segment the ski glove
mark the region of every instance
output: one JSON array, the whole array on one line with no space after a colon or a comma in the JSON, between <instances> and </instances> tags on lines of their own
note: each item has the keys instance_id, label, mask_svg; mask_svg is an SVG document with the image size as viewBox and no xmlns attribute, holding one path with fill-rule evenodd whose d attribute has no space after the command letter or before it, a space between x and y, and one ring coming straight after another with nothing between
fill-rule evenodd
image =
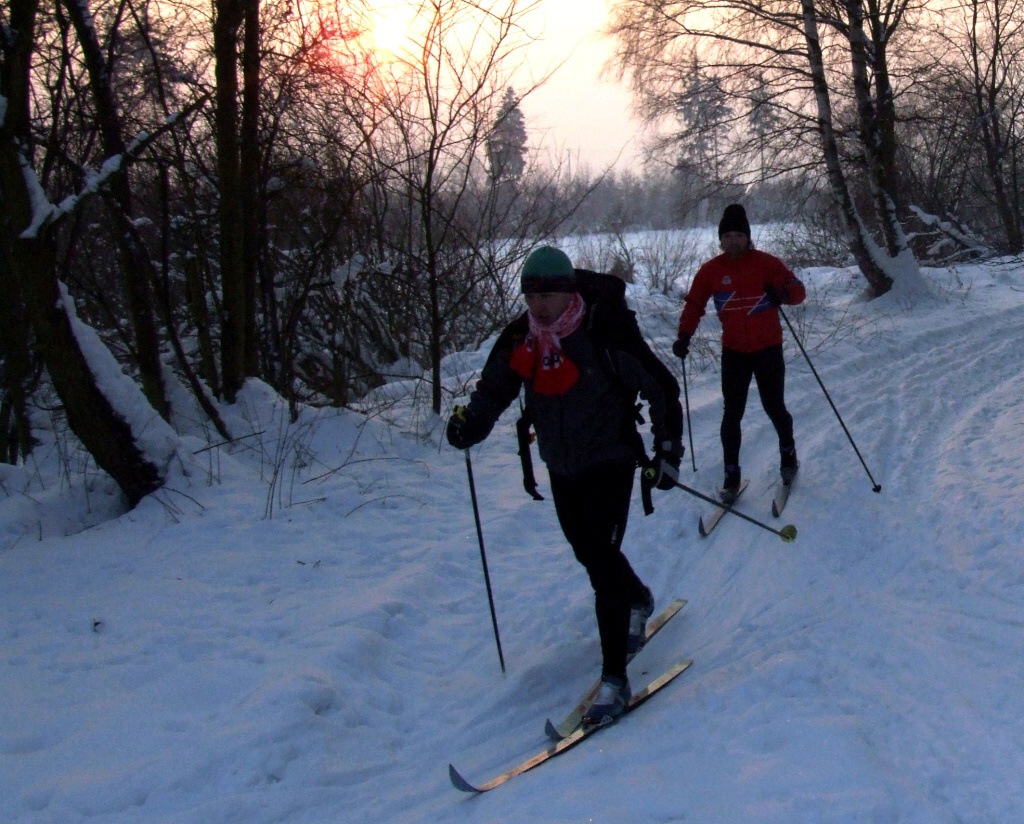
<instances>
[{"instance_id":1,"label":"ski glove","mask_svg":"<svg viewBox=\"0 0 1024 824\"><path fill-rule=\"evenodd\" d=\"M448 441L452 446L458 449L466 449L482 441L489 432L489 427L485 426L484 422L466 406L456 405L448 422L446 433Z\"/></svg>"},{"instance_id":2,"label":"ski glove","mask_svg":"<svg viewBox=\"0 0 1024 824\"><path fill-rule=\"evenodd\" d=\"M682 360L684 361L689 351L689 344L692 336L680 331L679 336L672 346L672 353Z\"/></svg>"},{"instance_id":3,"label":"ski glove","mask_svg":"<svg viewBox=\"0 0 1024 824\"><path fill-rule=\"evenodd\" d=\"M765 296L769 303L776 308L783 304L788 302L789 296L788 291L785 286L778 288L767 282L764 287Z\"/></svg>"},{"instance_id":4,"label":"ski glove","mask_svg":"<svg viewBox=\"0 0 1024 824\"><path fill-rule=\"evenodd\" d=\"M671 449L671 444L666 442L667 449L658 449L655 453L651 467L652 483L658 490L669 490L675 487L678 482L682 448L680 446L680 455Z\"/></svg>"}]
</instances>

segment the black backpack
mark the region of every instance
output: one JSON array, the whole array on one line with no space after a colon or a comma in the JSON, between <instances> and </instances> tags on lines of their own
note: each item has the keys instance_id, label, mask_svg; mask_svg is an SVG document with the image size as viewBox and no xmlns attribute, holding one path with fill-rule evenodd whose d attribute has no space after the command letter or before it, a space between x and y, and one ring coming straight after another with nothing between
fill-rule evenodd
<instances>
[{"instance_id":1,"label":"black backpack","mask_svg":"<svg viewBox=\"0 0 1024 824\"><path fill-rule=\"evenodd\" d=\"M624 400L635 410L636 423L644 423L640 412L641 406L628 391L617 370L615 360L610 354L612 350L622 351L632 356L666 388L666 394L678 398L679 388L676 379L651 349L641 333L635 313L629 308L626 298L626 283L618 276L576 268L575 272L578 289L588 308L586 328L600 344L604 353L603 362L614 382L622 388ZM524 487L535 500L544 500L538 491L533 469L530 448L533 438L529 410L521 406L522 415L516 425L520 459L522 463ZM677 432L682 437L682 414L678 404L669 403L666 408L666 428L670 434ZM634 430L638 466L645 467L649 463L640 433ZM650 490L642 485L645 511L653 511L650 500Z\"/></svg>"}]
</instances>

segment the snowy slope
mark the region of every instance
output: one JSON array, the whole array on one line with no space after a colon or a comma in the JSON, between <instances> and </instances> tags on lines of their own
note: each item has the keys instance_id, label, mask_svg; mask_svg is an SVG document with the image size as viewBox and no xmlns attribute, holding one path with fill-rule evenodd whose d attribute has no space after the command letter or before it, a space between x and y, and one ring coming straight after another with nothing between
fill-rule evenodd
<instances>
[{"instance_id":1,"label":"snowy slope","mask_svg":"<svg viewBox=\"0 0 1024 824\"><path fill-rule=\"evenodd\" d=\"M690 603L630 667L635 686L676 659L693 657L693 667L636 713L563 756L480 798L461 794L447 780L451 761L471 780L484 780L544 746L543 719L564 715L597 674L599 652L588 584L559 531L550 502L534 502L521 490L511 411L472 456L507 674L499 672L462 454L442 444L438 429L427 440L347 412L310 412L293 428L257 384L232 411L234 431L264 433L211 451L198 436L186 440L197 453L161 494L111 520L116 495L55 445L42 449L28 468L0 467L0 818L12 824L107 822L572 822L1008 822L1024 810L1024 715L1019 708L1024 656L1023 485L1024 267L1010 263L925 272L931 296L863 302L850 271L807 271L813 297L806 309L788 311L868 467L862 466L808 365L787 331L788 401L795 418L802 477L781 522L769 516L777 457L770 426L752 393L744 428L745 512L774 525L792 521L800 530L793 545L733 517L702 541L695 526L706 505L678 491L655 493L656 513L644 519L637 493L625 550L662 605L678 594ZM721 481L718 374L694 368L687 373L697 472L686 455L682 480L709 492ZM666 353L676 307L633 293L648 332ZM483 354L450 359L453 371L479 368ZM713 343L712 320L701 331Z\"/></svg>"}]
</instances>

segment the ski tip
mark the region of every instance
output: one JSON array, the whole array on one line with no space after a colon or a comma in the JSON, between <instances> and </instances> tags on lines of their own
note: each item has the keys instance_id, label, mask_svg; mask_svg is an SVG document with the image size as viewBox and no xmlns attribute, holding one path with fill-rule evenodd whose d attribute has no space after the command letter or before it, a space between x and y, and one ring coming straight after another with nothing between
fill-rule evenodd
<instances>
[{"instance_id":1,"label":"ski tip","mask_svg":"<svg viewBox=\"0 0 1024 824\"><path fill-rule=\"evenodd\" d=\"M797 535L797 528L792 524L788 524L779 531L779 534L783 541L788 543L796 541Z\"/></svg>"},{"instance_id":2,"label":"ski tip","mask_svg":"<svg viewBox=\"0 0 1024 824\"><path fill-rule=\"evenodd\" d=\"M449 764L449 776L451 781L455 788L461 791L471 793L478 793L480 790L465 780L452 764Z\"/></svg>"},{"instance_id":3,"label":"ski tip","mask_svg":"<svg viewBox=\"0 0 1024 824\"><path fill-rule=\"evenodd\" d=\"M701 537L707 537L707 533L704 522L703 517L701 517L699 521L698 527L699 533Z\"/></svg>"},{"instance_id":4,"label":"ski tip","mask_svg":"<svg viewBox=\"0 0 1024 824\"><path fill-rule=\"evenodd\" d=\"M781 514L775 501L773 501L772 506L772 516L776 518L780 517L780 513Z\"/></svg>"}]
</instances>

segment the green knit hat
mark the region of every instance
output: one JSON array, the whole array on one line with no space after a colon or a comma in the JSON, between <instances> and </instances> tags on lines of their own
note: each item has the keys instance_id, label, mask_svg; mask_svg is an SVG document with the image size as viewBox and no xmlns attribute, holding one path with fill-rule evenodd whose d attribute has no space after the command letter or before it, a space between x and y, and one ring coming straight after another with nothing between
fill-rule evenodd
<instances>
[{"instance_id":1,"label":"green knit hat","mask_svg":"<svg viewBox=\"0 0 1024 824\"><path fill-rule=\"evenodd\" d=\"M575 292L577 288L574 268L568 256L560 250L551 246L541 246L531 252L527 257L524 263L521 280L521 289L524 294L547 292Z\"/></svg>"}]
</instances>

